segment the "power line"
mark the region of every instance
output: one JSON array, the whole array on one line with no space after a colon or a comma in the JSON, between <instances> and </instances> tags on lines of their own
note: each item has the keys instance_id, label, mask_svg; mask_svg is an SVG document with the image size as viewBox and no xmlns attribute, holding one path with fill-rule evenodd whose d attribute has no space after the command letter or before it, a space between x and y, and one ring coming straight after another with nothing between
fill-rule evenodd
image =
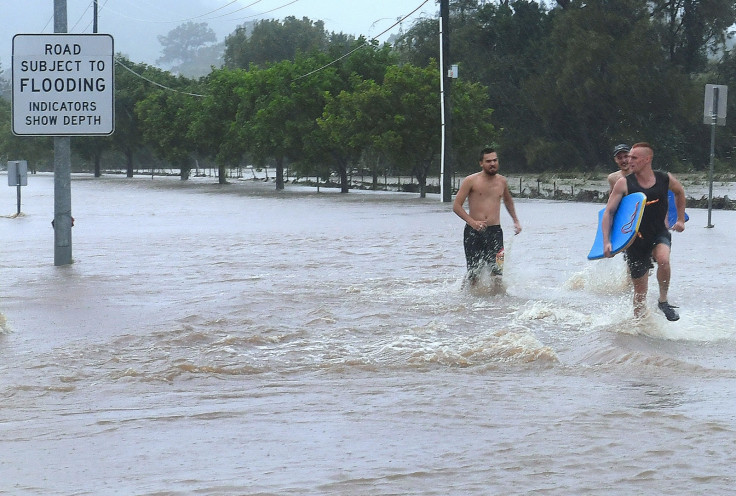
<instances>
[{"instance_id":1,"label":"power line","mask_svg":"<svg viewBox=\"0 0 736 496\"><path fill-rule=\"evenodd\" d=\"M89 10L92 4L93 3L89 3L83 12L75 23L69 31L73 32L77 25L81 22L85 15Z\"/></svg>"},{"instance_id":2,"label":"power line","mask_svg":"<svg viewBox=\"0 0 736 496\"><path fill-rule=\"evenodd\" d=\"M355 52L367 46L371 46L371 43L410 17L424 6L430 0L425 0L409 13L399 18L396 22L380 33L370 39L361 45L351 50L340 57L316 69L294 79L293 81L299 80L314 74L348 57ZM138 73L123 63L120 58L115 57L115 62L129 72L139 78L162 89L185 95L202 98L207 95L181 91L164 85L148 78ZM271 10L258 15L262 15L284 7L294 3L299 0L295 0ZM204 15L214 12L230 5L238 0L233 1ZM104 7L109 0L105 0ZM262 0L258 0L253 3L257 3ZM89 10L89 6L85 11Z\"/></svg>"},{"instance_id":3,"label":"power line","mask_svg":"<svg viewBox=\"0 0 736 496\"><path fill-rule=\"evenodd\" d=\"M318 72L342 60L358 50L367 46L372 46L370 43L389 31L422 8L430 0L424 0L421 4L408 14L398 19L395 23L385 30L364 43L336 59L310 72L296 78L291 81L296 81L302 79Z\"/></svg>"},{"instance_id":4,"label":"power line","mask_svg":"<svg viewBox=\"0 0 736 496\"><path fill-rule=\"evenodd\" d=\"M139 22L171 24L172 23L181 23L196 20L201 20L205 21L223 18L251 7L259 3L264 0L256 0L249 4L227 13L211 17L205 17L215 12L231 5L238 0L234 0L223 6L201 15L195 16L189 18L176 20L154 20L130 16L108 8L107 10L112 13L123 18ZM286 7L300 1L298 0L293 0L266 11L240 18L234 18L235 21L247 19L264 15Z\"/></svg>"},{"instance_id":5,"label":"power line","mask_svg":"<svg viewBox=\"0 0 736 496\"><path fill-rule=\"evenodd\" d=\"M94 0L93 1L93 2L89 5L80 18L75 25L75 27L81 21L84 16L84 15L89 9L92 4L93 6ZM84 29L83 32L87 31L90 27L91 23L92 25L94 21L94 20L90 21ZM109 0L105 0L105 2L100 6L99 6L98 10L102 10L107 4Z\"/></svg>"},{"instance_id":6,"label":"power line","mask_svg":"<svg viewBox=\"0 0 736 496\"><path fill-rule=\"evenodd\" d=\"M162 89L190 96L199 97L205 97L206 95L199 94L181 91L164 85L154 81L136 72L121 62L120 58L115 57L115 62L122 67L134 75Z\"/></svg>"}]
</instances>

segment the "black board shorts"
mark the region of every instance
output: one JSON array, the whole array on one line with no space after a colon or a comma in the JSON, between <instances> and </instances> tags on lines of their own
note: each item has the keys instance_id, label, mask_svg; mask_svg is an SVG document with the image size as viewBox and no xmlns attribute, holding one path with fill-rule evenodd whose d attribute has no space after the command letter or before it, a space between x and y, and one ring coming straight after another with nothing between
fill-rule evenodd
<instances>
[{"instance_id":1,"label":"black board shorts","mask_svg":"<svg viewBox=\"0 0 736 496\"><path fill-rule=\"evenodd\" d=\"M488 226L484 229L480 231L473 229L470 225L466 224L464 232L464 245L467 267L470 275L477 275L481 269L489 266L493 275L502 275L503 271L502 263L497 262L497 257L503 250L503 233L500 225L496 225Z\"/></svg>"},{"instance_id":2,"label":"black board shorts","mask_svg":"<svg viewBox=\"0 0 736 496\"><path fill-rule=\"evenodd\" d=\"M664 244L671 247L671 233L668 231L662 231L652 239L654 240L648 242L640 238L636 239L632 245L625 251L625 259L629 267L632 279L637 279L645 275L648 271L654 267L653 263L652 252L654 248L657 244Z\"/></svg>"}]
</instances>

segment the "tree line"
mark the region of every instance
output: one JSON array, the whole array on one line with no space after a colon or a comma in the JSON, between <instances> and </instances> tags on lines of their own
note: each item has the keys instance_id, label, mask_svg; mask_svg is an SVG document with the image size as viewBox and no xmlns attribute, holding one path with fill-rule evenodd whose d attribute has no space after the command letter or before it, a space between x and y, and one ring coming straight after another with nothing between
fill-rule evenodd
<instances>
[{"instance_id":1,"label":"tree line","mask_svg":"<svg viewBox=\"0 0 736 496\"><path fill-rule=\"evenodd\" d=\"M224 182L229 168L247 164L276 167L276 188L284 188L284 167L298 177L338 178L342 191L348 191L348 173L357 167L377 177L386 174L415 175L424 196L428 177L438 175L441 140L437 19L421 19L387 44L325 30L323 22L290 17L242 25L226 38L221 56L202 77L186 77L118 55L115 73L116 130L112 136L72 138L74 154L97 175L103 170L122 168L130 177L142 162L177 168L185 180L198 164L215 164ZM655 146L657 166L676 171L702 170L709 162L710 128L702 123L704 84L729 84L736 72L735 56L729 51L730 28L736 20L736 2L724 0L559 0L553 6L526 0L451 0L450 54L461 76L451 84L454 168L462 173L477 170L477 152L482 145L496 145L509 172L588 172L610 169L610 150L616 142L650 141ZM198 60L215 52L211 30L203 23L188 23L161 38L165 59L178 61L181 74L187 60ZM4 98L0 103L0 154L5 159L25 159L41 168L52 163L52 138L13 136L10 130L10 106ZM734 107L729 100L727 126L717 128L717 166L730 172L734 142ZM7 81L0 90L7 93Z\"/></svg>"}]
</instances>

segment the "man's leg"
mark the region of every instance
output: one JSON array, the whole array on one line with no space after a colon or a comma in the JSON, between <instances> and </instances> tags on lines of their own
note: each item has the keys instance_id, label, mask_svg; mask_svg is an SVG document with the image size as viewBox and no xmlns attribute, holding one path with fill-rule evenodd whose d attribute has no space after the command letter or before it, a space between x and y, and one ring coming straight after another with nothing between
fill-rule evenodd
<instances>
[{"instance_id":1,"label":"man's leg","mask_svg":"<svg viewBox=\"0 0 736 496\"><path fill-rule=\"evenodd\" d=\"M658 267L657 270L657 278L659 286L659 302L666 302L668 298L668 292L671 274L670 257L670 247L663 243L658 243L653 250L652 255Z\"/></svg>"},{"instance_id":2,"label":"man's leg","mask_svg":"<svg viewBox=\"0 0 736 496\"><path fill-rule=\"evenodd\" d=\"M676 321L680 318L678 312L674 309L678 307L669 304L667 300L671 273L670 260L670 248L668 244L664 243L660 243L655 246L652 255L658 265L657 276L659 287L659 300L658 307L669 321Z\"/></svg>"},{"instance_id":3,"label":"man's leg","mask_svg":"<svg viewBox=\"0 0 736 496\"><path fill-rule=\"evenodd\" d=\"M478 233L468 225L466 223L464 230L464 249L466 260L467 273L462 285L464 289L467 282L472 288L477 282L479 267L479 256Z\"/></svg>"},{"instance_id":4,"label":"man's leg","mask_svg":"<svg viewBox=\"0 0 736 496\"><path fill-rule=\"evenodd\" d=\"M643 317L646 313L646 299L648 287L648 271L642 276L632 280L634 289L633 305L634 307L634 317L637 318Z\"/></svg>"}]
</instances>

